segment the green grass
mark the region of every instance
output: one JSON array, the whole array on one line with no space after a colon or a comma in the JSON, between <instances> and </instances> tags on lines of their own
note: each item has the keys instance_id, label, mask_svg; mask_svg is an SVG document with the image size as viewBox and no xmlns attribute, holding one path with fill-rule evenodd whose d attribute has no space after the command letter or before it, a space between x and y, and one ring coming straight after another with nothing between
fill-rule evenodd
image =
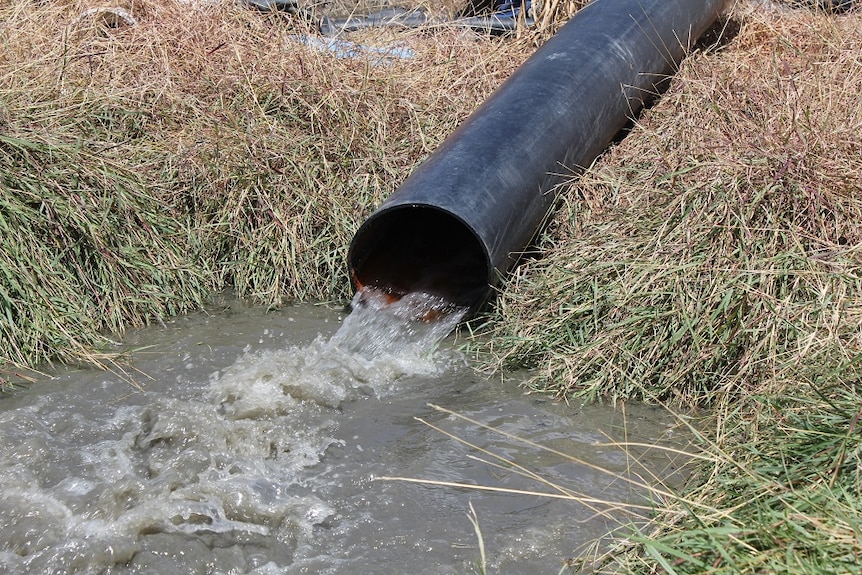
<instances>
[{"instance_id":1,"label":"green grass","mask_svg":"<svg viewBox=\"0 0 862 575\"><path fill-rule=\"evenodd\" d=\"M858 56L860 15L839 17L738 4L733 14L740 33L720 49L693 54L683 65L667 94L641 118L632 133L572 186L539 244L543 257L526 262L508 281L483 332L467 346L488 369L534 368L533 390L573 402L643 400L706 410L692 452L708 460L697 464L691 483L674 498L656 498L656 518L649 527L622 526L611 538L618 544L607 555L581 554L574 565L607 573L857 573L862 551L859 511L862 506L859 362L862 353L862 224L860 135L854 126L862 110L851 84L862 78L862 61Z\"/></svg>"},{"instance_id":2,"label":"green grass","mask_svg":"<svg viewBox=\"0 0 862 575\"><path fill-rule=\"evenodd\" d=\"M685 499L705 504L697 509L671 502L649 528L639 530L621 529L616 535L622 543L598 559L598 572L657 573L857 573L862 547L862 494L859 489L862 466L862 436L859 432L860 400L858 359L849 364L833 363L806 366L805 372L787 373L790 385L782 395L754 395L736 403L723 414L718 436L701 436L700 447L712 460L701 466L685 494Z\"/></svg>"},{"instance_id":3,"label":"green grass","mask_svg":"<svg viewBox=\"0 0 862 575\"><path fill-rule=\"evenodd\" d=\"M134 173L107 158L95 156L79 147L0 135L0 234L3 238L3 248L0 252L0 301L4 312L0 316L0 336L13 363L30 366L45 358L72 359L111 342L103 330L117 331L141 317L152 318L174 315L201 306L210 285L204 272L191 266L190 230L170 216L170 206L163 205Z\"/></svg>"}]
</instances>

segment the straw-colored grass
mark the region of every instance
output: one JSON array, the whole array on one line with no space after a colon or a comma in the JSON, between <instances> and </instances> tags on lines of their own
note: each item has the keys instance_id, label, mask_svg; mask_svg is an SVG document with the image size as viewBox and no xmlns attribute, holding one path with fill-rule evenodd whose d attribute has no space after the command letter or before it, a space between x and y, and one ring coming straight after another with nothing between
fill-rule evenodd
<instances>
[{"instance_id":1,"label":"straw-colored grass","mask_svg":"<svg viewBox=\"0 0 862 575\"><path fill-rule=\"evenodd\" d=\"M531 389L571 401L640 399L709 407L697 451L702 460L687 491L661 501L658 518L648 528L628 526L615 533L619 545L600 557L584 555L572 564L611 573L856 573L862 554L862 509L859 363L862 347L862 107L857 93L862 81L862 15L795 10L777 4L739 2L731 15L740 32L721 46L692 54L682 65L666 95L641 117L629 137L613 148L562 195L559 210L538 244L543 257L523 264L504 287L486 331L470 345L489 368L535 368Z\"/></svg>"},{"instance_id":2,"label":"straw-colored grass","mask_svg":"<svg viewBox=\"0 0 862 575\"><path fill-rule=\"evenodd\" d=\"M710 406L714 418L701 436L697 481L675 500L663 491L664 510L650 528L630 528L613 554L593 559L599 569L640 572L851 572L862 554L858 360L862 346L862 199L862 102L862 16L788 9L794 3L740 2L731 14L740 32L723 46L691 54L660 101L640 118L636 128L562 195L558 212L538 243L544 256L520 267L501 291L482 336L470 343L489 369L535 367L533 389L570 400L639 398ZM302 44L294 37L311 31L286 15L265 14L230 3L194 5L170 0L125 0L137 24L112 27L85 13L95 2L8 0L0 8L0 376L51 358L97 360L116 332L205 305L212 293L227 288L262 303L347 298L349 288L344 262L351 235L371 210L559 24L583 3L566 0L542 2L539 31L506 42L440 26L424 31L374 31L350 37L366 45L411 48L413 59L343 58ZM444 14L453 3L425 5ZM368 0L356 12L387 4Z\"/></svg>"},{"instance_id":3,"label":"straw-colored grass","mask_svg":"<svg viewBox=\"0 0 862 575\"><path fill-rule=\"evenodd\" d=\"M562 196L562 206L540 246L545 256L520 268L499 297L488 345L481 350L501 367L529 366L538 369L534 387L562 397L672 399L702 403L750 392L783 366L823 352L850 357L862 347L862 248L862 156L861 107L857 88L862 76L858 14L841 18L760 8L738 13L742 27L737 37L721 49L696 53L686 60L667 94L643 116L631 135L607 154Z\"/></svg>"},{"instance_id":4,"label":"straw-colored grass","mask_svg":"<svg viewBox=\"0 0 862 575\"><path fill-rule=\"evenodd\" d=\"M397 46L414 50L413 59L345 58L304 45L295 37L311 32L301 19L247 9L238 3L201 4L139 0L123 3L137 24L112 27L87 12L95 3L84 1L36 3L21 0L0 5L0 172L0 243L0 378L5 365L31 365L49 358L68 360L88 356L89 349L109 344L109 334L204 305L210 294L230 286L238 295L271 305L293 300L345 299L350 291L345 268L346 251L355 228L433 148L525 58L523 48L460 30L373 32L352 39L377 47Z\"/></svg>"}]
</instances>

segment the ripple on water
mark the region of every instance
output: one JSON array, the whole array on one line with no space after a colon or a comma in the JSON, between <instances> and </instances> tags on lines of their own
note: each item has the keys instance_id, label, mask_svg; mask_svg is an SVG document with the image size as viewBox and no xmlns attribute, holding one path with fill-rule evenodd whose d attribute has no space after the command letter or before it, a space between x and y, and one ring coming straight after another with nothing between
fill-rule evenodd
<instances>
[{"instance_id":1,"label":"ripple on water","mask_svg":"<svg viewBox=\"0 0 862 575\"><path fill-rule=\"evenodd\" d=\"M431 573L462 572L476 558L472 529L465 516L468 500L495 519L487 525L489 542L497 547L501 564L522 565L526 553L538 558L551 552L547 547L533 553L524 537L548 546L573 513L563 508L559 520L549 521L550 505L482 497L478 494L375 482L372 477L400 472L472 481L491 481L496 476L467 456L462 446L416 421L416 415L428 418L428 402L456 401L459 407L496 418L517 433L540 429L545 437L569 439L585 446L603 436L576 430L572 418L525 406L531 401L476 376L457 353L436 343L453 329L464 310L452 310L439 300L418 294L388 305L373 294L360 294L352 313L339 325L330 309L299 307L268 314L253 309L230 315L179 318L167 326L129 334L130 345L143 350L133 354L135 368L149 377L143 391L134 391L126 379L94 370L73 369L0 401L0 573L252 573L262 575L307 572L341 572L349 568L395 572L408 568ZM414 320L433 312L446 317L435 323ZM507 444L502 451L518 458L517 448ZM554 434L536 423L554 421Z\"/></svg>"}]
</instances>

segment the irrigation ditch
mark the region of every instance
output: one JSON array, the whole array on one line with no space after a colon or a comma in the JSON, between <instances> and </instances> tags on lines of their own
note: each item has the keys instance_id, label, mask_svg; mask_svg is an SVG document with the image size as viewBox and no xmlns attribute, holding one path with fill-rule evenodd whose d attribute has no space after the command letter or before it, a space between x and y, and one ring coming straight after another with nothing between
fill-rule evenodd
<instances>
[{"instance_id":1,"label":"irrigation ditch","mask_svg":"<svg viewBox=\"0 0 862 575\"><path fill-rule=\"evenodd\" d=\"M699 457L698 471L677 499L659 503L655 522L621 532L616 547L570 565L611 571L697 573L854 572L860 555L860 389L860 173L860 16L846 5L811 10L797 2L740 1L729 4L722 21L736 28L732 41L697 46L682 63L659 101L584 173L563 183L554 215L535 242L536 256L528 258L501 283L494 300L459 337L467 354L487 370L532 370L527 389L571 403L643 401L696 408L706 413L692 451ZM277 307L292 301L347 302L352 290L347 249L361 222L486 99L582 4L549 3L535 21L549 27L500 39L436 25L432 30L359 30L349 40L358 45L401 49L349 58L296 39L316 33L288 15L220 5L191 10L186 4L140 1L125 4L135 23L83 18L92 2L4 3L0 68L0 239L0 382L24 385L43 361L121 365L115 343L128 328L157 323L205 306L211 295L229 287L241 297Z\"/></svg>"}]
</instances>

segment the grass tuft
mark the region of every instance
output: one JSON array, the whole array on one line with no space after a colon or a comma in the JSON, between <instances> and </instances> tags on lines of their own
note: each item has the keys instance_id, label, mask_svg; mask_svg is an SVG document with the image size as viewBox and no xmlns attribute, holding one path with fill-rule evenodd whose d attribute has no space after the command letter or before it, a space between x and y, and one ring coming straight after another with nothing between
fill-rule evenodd
<instances>
[{"instance_id":1,"label":"grass tuft","mask_svg":"<svg viewBox=\"0 0 862 575\"><path fill-rule=\"evenodd\" d=\"M841 573L857 571L862 549L860 522L860 358L862 354L862 167L859 122L862 112L855 88L862 77L862 15L841 15L740 1L728 16L740 26L736 37L686 59L663 99L643 114L629 136L607 153L561 197L560 209L539 242L543 257L526 262L505 286L484 332L469 344L488 369L534 368L533 390L571 401L640 399L710 409L699 431L699 462L688 488L656 501L657 518L650 524L620 529L612 552L581 556L572 566L610 573Z\"/></svg>"},{"instance_id":2,"label":"grass tuft","mask_svg":"<svg viewBox=\"0 0 862 575\"><path fill-rule=\"evenodd\" d=\"M804 373L792 371L781 375L790 378L784 395L754 395L727 408L717 420L716 433L700 436L702 452L712 461L699 467L683 497L703 506L697 508L669 500L650 527L618 532L618 546L592 562L598 573L653 573L659 568L669 573L856 573L862 546L860 477L862 441L858 426L860 417L859 363L856 359L850 364L809 365Z\"/></svg>"},{"instance_id":3,"label":"grass tuft","mask_svg":"<svg viewBox=\"0 0 862 575\"><path fill-rule=\"evenodd\" d=\"M88 1L35 3L19 0L0 6L0 175L0 372L54 358L66 361L94 357L91 350L109 347L114 333L205 305L212 293L226 289L260 303L274 305L296 300L345 300L350 289L345 267L346 252L355 229L419 162L526 57L523 47L456 29L370 31L351 39L372 46L398 46L413 49L413 59L346 58L302 44L296 36L314 33L302 19L250 10L240 3L198 4L137 0L124 6L134 20L95 16Z\"/></svg>"},{"instance_id":4,"label":"grass tuft","mask_svg":"<svg viewBox=\"0 0 862 575\"><path fill-rule=\"evenodd\" d=\"M845 78L862 76L855 24L806 13L771 14L753 11L739 16L743 23L738 37L723 50L691 55L663 99L643 116L633 132L563 196L561 208L540 246L546 255L523 266L504 289L495 312L488 344L477 350L489 365L507 368L526 366L538 370L532 387L562 397L670 399L701 405L751 392L782 365L827 350L850 357L862 343L862 276L862 223L860 136L853 119L862 115L862 108Z\"/></svg>"}]
</instances>

